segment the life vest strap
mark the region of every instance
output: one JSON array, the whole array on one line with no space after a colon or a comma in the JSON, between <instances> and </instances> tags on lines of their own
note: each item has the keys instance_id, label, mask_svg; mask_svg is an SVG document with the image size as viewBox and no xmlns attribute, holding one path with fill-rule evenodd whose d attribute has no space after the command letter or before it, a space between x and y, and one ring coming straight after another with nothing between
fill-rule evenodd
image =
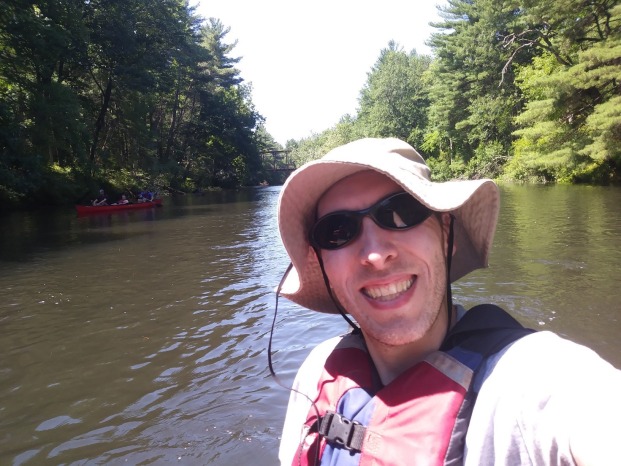
<instances>
[{"instance_id":1,"label":"life vest strap","mask_svg":"<svg viewBox=\"0 0 621 466\"><path fill-rule=\"evenodd\" d=\"M367 428L358 422L349 419L333 411L327 411L325 415L320 420L318 430L320 435L324 437L327 441L331 442L347 450L360 452L362 449L362 445Z\"/></svg>"}]
</instances>

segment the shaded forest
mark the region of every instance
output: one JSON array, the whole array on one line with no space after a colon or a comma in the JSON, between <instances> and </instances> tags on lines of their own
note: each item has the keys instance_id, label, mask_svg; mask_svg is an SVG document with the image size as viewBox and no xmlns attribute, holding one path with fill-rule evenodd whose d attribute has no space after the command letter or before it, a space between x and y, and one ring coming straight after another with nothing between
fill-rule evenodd
<instances>
[{"instance_id":1,"label":"shaded forest","mask_svg":"<svg viewBox=\"0 0 621 466\"><path fill-rule=\"evenodd\" d=\"M1 1L0 9L0 205L23 203L55 204L75 201L104 187L108 191L133 191L146 188L192 191L206 187L232 187L257 183L262 180L260 151L274 143L262 127L263 119L251 102L251 89L243 82L235 66L239 59L230 57L235 44L227 44L225 38L229 30L217 19L202 20L183 0L50 0L46 1Z\"/></svg>"},{"instance_id":2,"label":"shaded forest","mask_svg":"<svg viewBox=\"0 0 621 466\"><path fill-rule=\"evenodd\" d=\"M233 43L227 43L229 28L216 19L201 19L185 0L52 0L46 1L0 0L0 206L73 203L94 194L100 186L111 192L131 192L146 188L181 192L282 182L262 164L261 153L281 148L263 127L264 120L252 102L252 88L240 77ZM355 115L346 115L333 127L298 141L290 139L285 147L297 164L319 157L333 147L360 137L401 137L421 150L439 179L488 177L527 182L615 183L621 180L621 6L614 0L520 0L449 0L441 10L442 19L429 41L433 56L420 55L391 41L371 67Z\"/></svg>"}]
</instances>

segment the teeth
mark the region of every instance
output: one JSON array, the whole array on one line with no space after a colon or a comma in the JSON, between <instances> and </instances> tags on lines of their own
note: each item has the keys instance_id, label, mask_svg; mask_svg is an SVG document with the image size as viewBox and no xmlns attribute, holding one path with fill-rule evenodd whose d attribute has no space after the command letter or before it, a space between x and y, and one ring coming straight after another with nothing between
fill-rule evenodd
<instances>
[{"instance_id":1,"label":"teeth","mask_svg":"<svg viewBox=\"0 0 621 466\"><path fill-rule=\"evenodd\" d=\"M413 283L413 279L409 279L403 281L389 284L384 286L368 287L363 290L366 295L376 300L385 301L393 299L410 288Z\"/></svg>"}]
</instances>

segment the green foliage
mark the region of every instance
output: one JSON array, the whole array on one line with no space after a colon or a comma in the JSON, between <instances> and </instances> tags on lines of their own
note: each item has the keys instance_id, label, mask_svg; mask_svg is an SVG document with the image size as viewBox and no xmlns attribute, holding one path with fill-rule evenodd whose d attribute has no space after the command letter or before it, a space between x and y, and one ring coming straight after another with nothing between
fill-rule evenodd
<instances>
[{"instance_id":1,"label":"green foliage","mask_svg":"<svg viewBox=\"0 0 621 466\"><path fill-rule=\"evenodd\" d=\"M465 178L464 174L466 170L466 166L462 160L458 160L452 161L446 158L428 158L426 161L431 171L433 181L446 181L454 179Z\"/></svg>"},{"instance_id":2,"label":"green foliage","mask_svg":"<svg viewBox=\"0 0 621 466\"><path fill-rule=\"evenodd\" d=\"M427 84L422 77L428 68L431 60L428 56L420 56L414 51L408 54L403 51L396 43L390 42L387 48L381 51L379 58L368 76L367 82L360 95L360 108L358 118L358 126L364 129L364 133L371 137L397 137L418 145L422 140L422 130L426 125L427 120L426 109L429 105Z\"/></svg>"},{"instance_id":3,"label":"green foliage","mask_svg":"<svg viewBox=\"0 0 621 466\"><path fill-rule=\"evenodd\" d=\"M126 0L48 1L4 3L0 11L0 188L2 200L56 202L71 196L70 184L84 188L83 175L94 180L115 173L146 173L149 178L163 177L169 185L194 189L209 185L233 187L242 184L255 184L261 174L260 148L267 138L255 136L262 119L251 102L251 89L243 83L235 66L240 59L230 56L236 44L227 44L225 38L229 30L217 19L201 20L185 0ZM70 176L58 168L73 168Z\"/></svg>"},{"instance_id":4,"label":"green foliage","mask_svg":"<svg viewBox=\"0 0 621 466\"><path fill-rule=\"evenodd\" d=\"M505 47L505 39L509 34L510 28L515 27L520 17L514 1L481 1L451 0L442 11L444 21L434 26L443 31L433 35L431 41L437 57L436 63L430 68L431 100L427 133L431 133L436 142L430 155L439 156L438 150L449 151L451 159L461 159L466 163L479 154L481 149L492 143L502 145L502 152L509 154L511 145L512 118L521 106L521 97L515 87L512 68L506 64L510 58ZM524 62L530 57L524 52L513 57L514 62Z\"/></svg>"},{"instance_id":5,"label":"green foliage","mask_svg":"<svg viewBox=\"0 0 621 466\"><path fill-rule=\"evenodd\" d=\"M289 141L287 144L287 149L291 150L291 159L298 167L307 162L318 159L334 148L363 137L371 137L364 133L358 121L349 115L345 115L341 119L335 126L319 134L297 141Z\"/></svg>"},{"instance_id":6,"label":"green foliage","mask_svg":"<svg viewBox=\"0 0 621 466\"><path fill-rule=\"evenodd\" d=\"M497 178L501 176L504 167L509 157L503 144L497 141L491 141L486 144L478 146L473 157L468 164L466 172L465 172L468 179Z\"/></svg>"},{"instance_id":7,"label":"green foliage","mask_svg":"<svg viewBox=\"0 0 621 466\"><path fill-rule=\"evenodd\" d=\"M621 113L619 107L621 92L618 85L621 75L621 7L614 7L608 15L589 14L578 26L572 24L564 35L585 40L579 42L557 41L556 48L548 47L544 53L518 71L518 80L520 87L529 99L524 111L515 119L520 128L513 133L520 138L515 142L515 159L507 166L507 172L510 176L527 178L542 177L548 181L570 182L589 179L591 175L599 181L603 179L599 167L603 166L611 172L607 178L612 181L618 175L621 159ZM579 46L588 39L589 47Z\"/></svg>"},{"instance_id":8,"label":"green foliage","mask_svg":"<svg viewBox=\"0 0 621 466\"><path fill-rule=\"evenodd\" d=\"M606 102L596 106L593 112L587 117L586 124L586 128L591 138L592 142L584 147L581 152L594 161L600 161L611 160L618 163L621 162L621 96L617 95Z\"/></svg>"}]
</instances>

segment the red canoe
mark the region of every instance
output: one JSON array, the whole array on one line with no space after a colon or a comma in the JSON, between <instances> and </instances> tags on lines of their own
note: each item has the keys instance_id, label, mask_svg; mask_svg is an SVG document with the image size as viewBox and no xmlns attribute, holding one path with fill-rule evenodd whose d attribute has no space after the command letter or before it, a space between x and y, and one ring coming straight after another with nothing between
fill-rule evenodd
<instances>
[{"instance_id":1,"label":"red canoe","mask_svg":"<svg viewBox=\"0 0 621 466\"><path fill-rule=\"evenodd\" d=\"M162 199L155 199L151 201L139 203L135 203L112 205L97 206L85 205L75 205L78 215L83 215L104 213L149 208L162 205Z\"/></svg>"}]
</instances>

